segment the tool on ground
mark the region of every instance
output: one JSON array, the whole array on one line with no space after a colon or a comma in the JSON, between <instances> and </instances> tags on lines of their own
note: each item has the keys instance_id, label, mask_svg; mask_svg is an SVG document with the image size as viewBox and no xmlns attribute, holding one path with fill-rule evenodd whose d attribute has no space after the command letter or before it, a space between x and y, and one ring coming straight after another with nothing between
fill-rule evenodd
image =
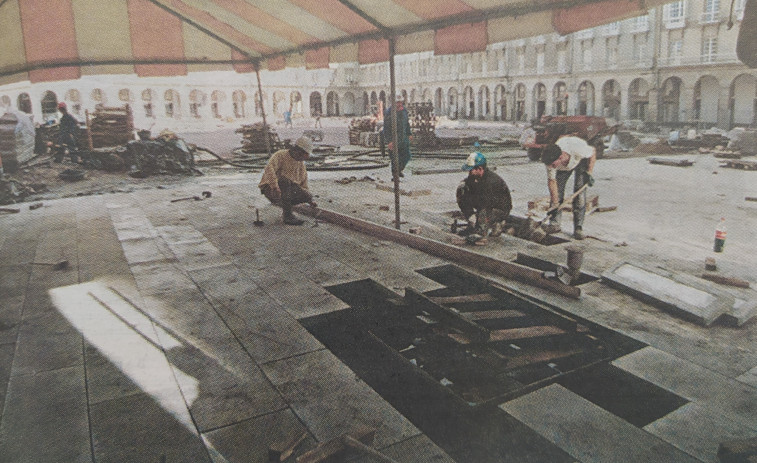
<instances>
[{"instance_id":1,"label":"tool on ground","mask_svg":"<svg viewBox=\"0 0 757 463\"><path fill-rule=\"evenodd\" d=\"M260 220L259 208L258 210L256 207L255 212L256 216L256 219L253 223L254 225L259 227L264 225L264 222Z\"/></svg>"},{"instance_id":2,"label":"tool on ground","mask_svg":"<svg viewBox=\"0 0 757 463\"><path fill-rule=\"evenodd\" d=\"M376 428L361 428L349 433L345 433L326 442L322 443L313 449L298 457L296 463L321 463L343 452L348 448L352 448L363 452L388 463L398 463L367 445L372 442L376 432Z\"/></svg>"},{"instance_id":3,"label":"tool on ground","mask_svg":"<svg viewBox=\"0 0 757 463\"><path fill-rule=\"evenodd\" d=\"M189 197L180 198L172 200L171 199L171 203L179 202L180 201L193 200L198 201L202 200L202 198L198 196L193 196Z\"/></svg>"},{"instance_id":4,"label":"tool on ground","mask_svg":"<svg viewBox=\"0 0 757 463\"><path fill-rule=\"evenodd\" d=\"M204 191L201 193L203 198L210 198L212 196L212 192L208 191Z\"/></svg>"},{"instance_id":5,"label":"tool on ground","mask_svg":"<svg viewBox=\"0 0 757 463\"><path fill-rule=\"evenodd\" d=\"M563 202L556 206L547 209L545 217L541 220L536 223L542 224L549 218L551 213L559 210L564 207L568 205L580 194L588 187L588 182L582 186L569 197L563 200Z\"/></svg>"},{"instance_id":6,"label":"tool on ground","mask_svg":"<svg viewBox=\"0 0 757 463\"><path fill-rule=\"evenodd\" d=\"M43 207L43 203L39 202L37 203L32 204L29 206L29 210L34 210Z\"/></svg>"},{"instance_id":7,"label":"tool on ground","mask_svg":"<svg viewBox=\"0 0 757 463\"><path fill-rule=\"evenodd\" d=\"M16 208L8 208L2 207L4 208L0 208L0 212L13 213L19 213L20 211L20 209Z\"/></svg>"},{"instance_id":8,"label":"tool on ground","mask_svg":"<svg viewBox=\"0 0 757 463\"><path fill-rule=\"evenodd\" d=\"M52 266L54 271L55 270L61 270L66 269L70 267L70 262L67 260L63 260L55 263L37 262L31 262L31 264L36 265L41 265Z\"/></svg>"},{"instance_id":9,"label":"tool on ground","mask_svg":"<svg viewBox=\"0 0 757 463\"><path fill-rule=\"evenodd\" d=\"M301 435L295 436L289 440L277 443L270 446L268 452L268 457L270 462L282 462L289 458L293 454L296 449L308 436L308 432L303 432Z\"/></svg>"}]
</instances>

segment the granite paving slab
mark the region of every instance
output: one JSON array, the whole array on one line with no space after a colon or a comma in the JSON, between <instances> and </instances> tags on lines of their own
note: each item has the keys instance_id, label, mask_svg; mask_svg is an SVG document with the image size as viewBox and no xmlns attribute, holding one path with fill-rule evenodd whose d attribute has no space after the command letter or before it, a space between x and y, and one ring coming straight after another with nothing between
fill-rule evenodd
<instances>
[{"instance_id":1,"label":"granite paving slab","mask_svg":"<svg viewBox=\"0 0 757 463\"><path fill-rule=\"evenodd\" d=\"M757 423L757 389L652 347L647 347L613 361L614 365L654 384L709 409L715 409L730 420L741 422L750 427Z\"/></svg>"},{"instance_id":2,"label":"granite paving slab","mask_svg":"<svg viewBox=\"0 0 757 463\"><path fill-rule=\"evenodd\" d=\"M381 448L403 441L410 437L420 434L419 430L361 380L356 375L328 350L322 350L266 364L262 366L266 374L281 393L292 409L319 442L324 442L358 427L372 427L377 428L374 447Z\"/></svg>"},{"instance_id":3,"label":"granite paving slab","mask_svg":"<svg viewBox=\"0 0 757 463\"><path fill-rule=\"evenodd\" d=\"M88 463L92 462L83 364L72 367L40 372L33 375L13 375L8 385L6 405L0 426L0 455L4 461L24 463L57 462Z\"/></svg>"},{"instance_id":4,"label":"granite paving slab","mask_svg":"<svg viewBox=\"0 0 757 463\"><path fill-rule=\"evenodd\" d=\"M615 461L642 462L677 462L696 463L697 459L685 453L666 442L638 428L557 384L552 384L536 391L500 405L501 409L516 418L583 463L603 463Z\"/></svg>"},{"instance_id":5,"label":"granite paving slab","mask_svg":"<svg viewBox=\"0 0 757 463\"><path fill-rule=\"evenodd\" d=\"M82 336L59 312L50 310L47 314L24 319L20 326L15 356L12 371L12 376L25 375L34 375L42 372L80 365L83 363Z\"/></svg>"}]
</instances>

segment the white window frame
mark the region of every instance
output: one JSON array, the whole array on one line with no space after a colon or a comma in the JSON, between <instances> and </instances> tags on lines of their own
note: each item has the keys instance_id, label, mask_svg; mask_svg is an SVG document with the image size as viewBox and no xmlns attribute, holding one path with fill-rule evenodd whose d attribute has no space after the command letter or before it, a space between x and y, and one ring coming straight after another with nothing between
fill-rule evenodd
<instances>
[{"instance_id":1,"label":"white window frame","mask_svg":"<svg viewBox=\"0 0 757 463\"><path fill-rule=\"evenodd\" d=\"M670 29L673 28L685 27L686 7L686 0L680 0L664 5L663 10L663 16L666 28Z\"/></svg>"},{"instance_id":2,"label":"white window frame","mask_svg":"<svg viewBox=\"0 0 757 463\"><path fill-rule=\"evenodd\" d=\"M720 0L704 0L704 10L701 17L701 23L709 23L718 22L720 19Z\"/></svg>"},{"instance_id":3,"label":"white window frame","mask_svg":"<svg viewBox=\"0 0 757 463\"><path fill-rule=\"evenodd\" d=\"M718 47L718 43L717 37L706 37L703 39L700 60L703 63L714 63L717 59Z\"/></svg>"}]
</instances>

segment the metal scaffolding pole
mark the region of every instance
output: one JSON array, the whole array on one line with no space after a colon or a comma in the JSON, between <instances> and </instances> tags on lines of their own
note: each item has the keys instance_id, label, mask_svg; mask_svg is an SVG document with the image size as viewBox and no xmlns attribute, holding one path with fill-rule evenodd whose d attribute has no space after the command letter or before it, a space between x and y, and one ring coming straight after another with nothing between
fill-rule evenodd
<instances>
[{"instance_id":1,"label":"metal scaffolding pole","mask_svg":"<svg viewBox=\"0 0 757 463\"><path fill-rule=\"evenodd\" d=\"M271 142L266 120L262 87L259 69L259 62L255 62L254 64L257 80L259 101L263 123L263 127L268 157L272 156L271 155Z\"/></svg>"},{"instance_id":2,"label":"metal scaffolding pole","mask_svg":"<svg viewBox=\"0 0 757 463\"><path fill-rule=\"evenodd\" d=\"M393 149L390 152L393 180L394 184L395 206L395 228L399 230L401 226L400 213L400 207L399 164L397 120L396 97L395 72L395 37L389 37L389 59L390 81L391 114L392 138Z\"/></svg>"}]
</instances>

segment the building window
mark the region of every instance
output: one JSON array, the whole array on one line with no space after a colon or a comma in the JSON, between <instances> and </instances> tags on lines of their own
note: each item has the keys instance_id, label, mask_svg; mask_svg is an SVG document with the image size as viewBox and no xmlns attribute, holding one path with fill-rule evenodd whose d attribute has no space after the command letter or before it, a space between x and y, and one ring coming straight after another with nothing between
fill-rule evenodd
<instances>
[{"instance_id":1,"label":"building window","mask_svg":"<svg viewBox=\"0 0 757 463\"><path fill-rule=\"evenodd\" d=\"M545 51L543 46L541 46L537 49L536 56L536 70L537 74L542 74L544 73Z\"/></svg>"},{"instance_id":2,"label":"building window","mask_svg":"<svg viewBox=\"0 0 757 463\"><path fill-rule=\"evenodd\" d=\"M648 14L643 16L639 16L631 19L630 22L630 28L632 33L640 33L649 31L649 18Z\"/></svg>"},{"instance_id":3,"label":"building window","mask_svg":"<svg viewBox=\"0 0 757 463\"><path fill-rule=\"evenodd\" d=\"M701 62L704 63L711 63L715 61L717 53L717 38L714 37L704 38L702 45Z\"/></svg>"},{"instance_id":4,"label":"building window","mask_svg":"<svg viewBox=\"0 0 757 463\"><path fill-rule=\"evenodd\" d=\"M667 29L668 28L672 28L683 27L685 22L685 0L682 0L665 5L663 9L663 14Z\"/></svg>"},{"instance_id":5,"label":"building window","mask_svg":"<svg viewBox=\"0 0 757 463\"><path fill-rule=\"evenodd\" d=\"M606 40L606 63L608 68L613 69L617 68L618 50L618 37L613 37Z\"/></svg>"},{"instance_id":6,"label":"building window","mask_svg":"<svg viewBox=\"0 0 757 463\"><path fill-rule=\"evenodd\" d=\"M670 42L669 55L669 64L674 65L680 65L681 61L683 45L683 41L679 39L680 40L673 40Z\"/></svg>"},{"instance_id":7,"label":"building window","mask_svg":"<svg viewBox=\"0 0 757 463\"><path fill-rule=\"evenodd\" d=\"M647 38L645 34L640 34L635 36L634 37L633 56L633 60L636 65L640 67L645 65L646 58L647 52Z\"/></svg>"},{"instance_id":8,"label":"building window","mask_svg":"<svg viewBox=\"0 0 757 463\"><path fill-rule=\"evenodd\" d=\"M592 67L592 40L585 40L581 42L581 64L584 70L590 70Z\"/></svg>"},{"instance_id":9,"label":"building window","mask_svg":"<svg viewBox=\"0 0 757 463\"><path fill-rule=\"evenodd\" d=\"M705 0L704 9L702 16L702 22L705 23L717 22L719 19L719 8L720 4L719 0Z\"/></svg>"},{"instance_id":10,"label":"building window","mask_svg":"<svg viewBox=\"0 0 757 463\"><path fill-rule=\"evenodd\" d=\"M525 73L525 47L519 47L516 53L517 57L517 61L518 71L521 75Z\"/></svg>"},{"instance_id":11,"label":"building window","mask_svg":"<svg viewBox=\"0 0 757 463\"><path fill-rule=\"evenodd\" d=\"M557 51L557 69L559 73L567 73L568 71L567 49L566 46L560 46Z\"/></svg>"}]
</instances>

